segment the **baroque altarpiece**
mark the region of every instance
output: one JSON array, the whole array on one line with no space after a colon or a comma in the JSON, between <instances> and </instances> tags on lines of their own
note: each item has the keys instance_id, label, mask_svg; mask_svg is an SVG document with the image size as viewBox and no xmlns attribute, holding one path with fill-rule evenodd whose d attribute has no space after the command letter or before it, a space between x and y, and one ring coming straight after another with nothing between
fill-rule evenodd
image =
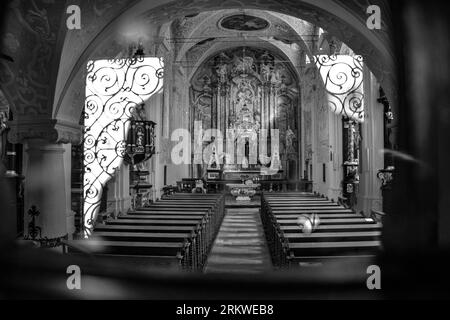
<instances>
[{"instance_id":1,"label":"baroque altarpiece","mask_svg":"<svg viewBox=\"0 0 450 320\"><path fill-rule=\"evenodd\" d=\"M292 66L279 56L267 50L248 47L241 47L223 51L210 58L200 66L191 81L191 132L194 132L194 122L201 122L203 130L218 129L223 135L223 153L215 155L214 166L225 173L259 172L262 167L274 166L274 162L279 163L279 178L288 179L298 179L299 139L299 82ZM195 178L202 177L207 169L211 167L211 163L196 164L193 160L192 173ZM260 154L260 148L262 129L267 129L267 142L265 152ZM234 152L231 156L227 147L230 143L234 144ZM278 139L272 135L271 129L279 129ZM226 134L231 129L237 133L232 138ZM238 150L245 150L240 159ZM193 153L194 159L203 155ZM210 141L202 141L206 144Z\"/></svg>"}]
</instances>

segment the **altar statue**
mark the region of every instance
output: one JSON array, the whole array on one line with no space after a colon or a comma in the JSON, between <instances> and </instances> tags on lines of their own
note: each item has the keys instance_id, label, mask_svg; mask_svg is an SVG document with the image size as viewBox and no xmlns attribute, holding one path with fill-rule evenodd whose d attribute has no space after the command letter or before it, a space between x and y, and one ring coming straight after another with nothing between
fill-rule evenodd
<instances>
[{"instance_id":1,"label":"altar statue","mask_svg":"<svg viewBox=\"0 0 450 320\"><path fill-rule=\"evenodd\" d=\"M242 167L243 169L247 169L249 167L249 163L247 157L248 156L244 156L242 160Z\"/></svg>"},{"instance_id":2,"label":"altar statue","mask_svg":"<svg viewBox=\"0 0 450 320\"><path fill-rule=\"evenodd\" d=\"M214 169L218 168L220 161L219 162L219 157L216 152L216 146L212 146L212 151L209 162L208 163L208 168L210 169Z\"/></svg>"},{"instance_id":3,"label":"altar statue","mask_svg":"<svg viewBox=\"0 0 450 320\"><path fill-rule=\"evenodd\" d=\"M221 64L217 66L216 69L217 74L221 83L226 83L227 81L227 77L228 73L227 66L226 64Z\"/></svg>"},{"instance_id":4,"label":"altar statue","mask_svg":"<svg viewBox=\"0 0 450 320\"><path fill-rule=\"evenodd\" d=\"M286 153L289 154L295 153L295 148L293 143L296 138L296 136L295 134L290 127L289 125L288 128L286 132Z\"/></svg>"},{"instance_id":5,"label":"altar statue","mask_svg":"<svg viewBox=\"0 0 450 320\"><path fill-rule=\"evenodd\" d=\"M278 152L274 152L272 155L270 169L270 171L277 171L281 169L282 168L281 163L280 156Z\"/></svg>"}]
</instances>

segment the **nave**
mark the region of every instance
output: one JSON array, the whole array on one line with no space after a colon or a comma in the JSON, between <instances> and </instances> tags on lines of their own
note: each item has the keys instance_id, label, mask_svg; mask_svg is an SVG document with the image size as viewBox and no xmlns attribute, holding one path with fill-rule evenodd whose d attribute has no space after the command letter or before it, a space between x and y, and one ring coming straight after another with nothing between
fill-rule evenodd
<instances>
[{"instance_id":1,"label":"nave","mask_svg":"<svg viewBox=\"0 0 450 320\"><path fill-rule=\"evenodd\" d=\"M262 193L261 198L261 207L255 207L254 201L250 207L235 205L227 207L226 194L213 195L178 193L165 197L151 205L118 217L117 219L110 218L96 225L89 240L77 240L68 242L68 252L93 252L97 255L112 257L146 266L150 268L159 268L210 273L263 273L295 268L317 267L340 260L352 260L374 258L381 250L381 232L382 224L371 218L364 217L343 206L311 193L288 192ZM302 230L307 227L298 219L314 213L319 221L313 230Z\"/></svg>"}]
</instances>

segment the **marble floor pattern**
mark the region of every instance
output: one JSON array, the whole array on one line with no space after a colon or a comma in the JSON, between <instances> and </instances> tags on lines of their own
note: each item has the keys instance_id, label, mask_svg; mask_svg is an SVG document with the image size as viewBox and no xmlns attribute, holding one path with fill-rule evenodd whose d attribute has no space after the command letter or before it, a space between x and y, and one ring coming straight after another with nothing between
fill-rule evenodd
<instances>
[{"instance_id":1,"label":"marble floor pattern","mask_svg":"<svg viewBox=\"0 0 450 320\"><path fill-rule=\"evenodd\" d=\"M222 224L207 261L204 273L261 273L273 270L269 251L265 237L264 231L259 212L259 208L227 208L225 217Z\"/></svg>"}]
</instances>

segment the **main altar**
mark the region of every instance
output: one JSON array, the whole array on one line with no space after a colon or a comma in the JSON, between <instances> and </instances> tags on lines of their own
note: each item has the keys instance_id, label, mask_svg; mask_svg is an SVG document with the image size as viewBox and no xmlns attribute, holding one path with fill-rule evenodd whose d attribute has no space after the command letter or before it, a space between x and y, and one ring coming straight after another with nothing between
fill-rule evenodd
<instances>
[{"instance_id":1,"label":"main altar","mask_svg":"<svg viewBox=\"0 0 450 320\"><path fill-rule=\"evenodd\" d=\"M203 142L204 146L211 144L207 155L194 153L191 171L193 178L202 178L207 181L223 185L251 181L256 184L265 180L294 180L299 178L299 143L298 139L299 107L298 79L295 73L283 58L269 51L250 47L240 47L221 52L210 58L200 66L191 81L191 130L195 133L194 122L200 122L203 130L216 129L222 136L218 134ZM194 159L206 159L210 161L200 164Z\"/></svg>"}]
</instances>

